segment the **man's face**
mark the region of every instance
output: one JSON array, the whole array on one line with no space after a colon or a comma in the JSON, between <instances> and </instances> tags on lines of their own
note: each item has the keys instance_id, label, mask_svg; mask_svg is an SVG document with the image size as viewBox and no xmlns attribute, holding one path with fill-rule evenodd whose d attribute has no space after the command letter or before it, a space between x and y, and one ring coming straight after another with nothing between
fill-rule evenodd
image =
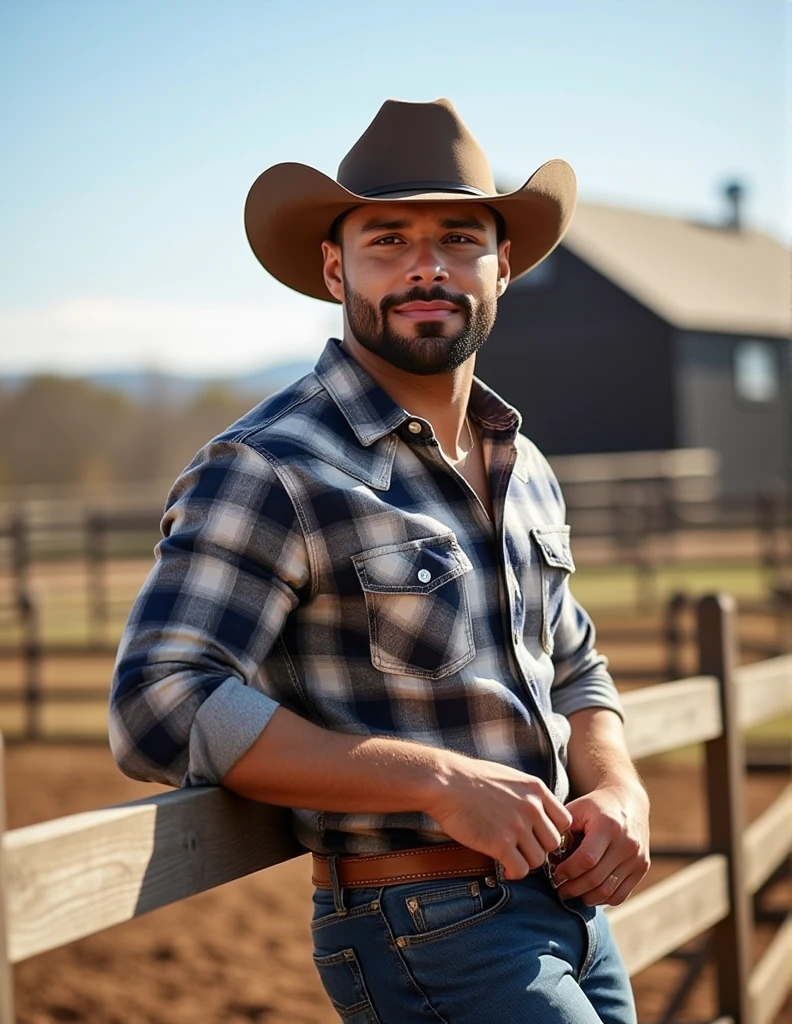
<instances>
[{"instance_id":1,"label":"man's face","mask_svg":"<svg viewBox=\"0 0 792 1024\"><path fill-rule=\"evenodd\" d=\"M412 203L363 206L353 210L342 222L338 242L324 242L325 277L332 294L343 302L348 330L364 348L406 373L426 375L449 372L464 363L487 338L495 321L497 301L508 283L508 240L498 244L495 217L483 203L454 202L450 203Z\"/></svg>"}]
</instances>

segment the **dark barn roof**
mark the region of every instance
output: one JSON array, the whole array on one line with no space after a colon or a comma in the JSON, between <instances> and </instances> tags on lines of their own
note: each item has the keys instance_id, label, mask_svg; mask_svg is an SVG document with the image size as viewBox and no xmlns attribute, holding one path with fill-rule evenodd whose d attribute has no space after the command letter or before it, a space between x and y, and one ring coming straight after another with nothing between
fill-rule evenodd
<instances>
[{"instance_id":1,"label":"dark barn roof","mask_svg":"<svg viewBox=\"0 0 792 1024\"><path fill-rule=\"evenodd\" d=\"M784 337L790 334L790 251L779 241L755 230L719 227L654 213L580 202L562 245L672 326L685 330Z\"/></svg>"}]
</instances>

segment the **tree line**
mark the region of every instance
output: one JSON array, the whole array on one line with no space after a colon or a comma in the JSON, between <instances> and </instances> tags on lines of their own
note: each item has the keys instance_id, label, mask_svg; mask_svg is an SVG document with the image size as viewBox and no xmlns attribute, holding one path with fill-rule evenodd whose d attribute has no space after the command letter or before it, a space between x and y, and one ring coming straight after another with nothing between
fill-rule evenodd
<instances>
[{"instance_id":1,"label":"tree line","mask_svg":"<svg viewBox=\"0 0 792 1024\"><path fill-rule=\"evenodd\" d=\"M37 375L13 386L0 384L0 489L29 484L79 484L98 485L174 478L206 441L229 425L256 402L222 384L208 385L188 399L177 399L164 387L151 387L143 398L135 399L122 391L84 380L52 375Z\"/></svg>"}]
</instances>

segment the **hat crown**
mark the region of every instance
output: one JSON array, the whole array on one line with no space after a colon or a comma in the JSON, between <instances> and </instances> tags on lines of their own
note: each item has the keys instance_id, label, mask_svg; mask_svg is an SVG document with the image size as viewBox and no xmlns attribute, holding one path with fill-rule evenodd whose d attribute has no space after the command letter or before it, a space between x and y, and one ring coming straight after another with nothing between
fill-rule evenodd
<instances>
[{"instance_id":1,"label":"hat crown","mask_svg":"<svg viewBox=\"0 0 792 1024\"><path fill-rule=\"evenodd\" d=\"M451 191L452 186L489 196L496 194L493 176L485 154L448 99L443 98L427 103L386 100L364 133L341 162L337 176L338 183L358 195L383 196L422 187L431 190L440 185Z\"/></svg>"}]
</instances>

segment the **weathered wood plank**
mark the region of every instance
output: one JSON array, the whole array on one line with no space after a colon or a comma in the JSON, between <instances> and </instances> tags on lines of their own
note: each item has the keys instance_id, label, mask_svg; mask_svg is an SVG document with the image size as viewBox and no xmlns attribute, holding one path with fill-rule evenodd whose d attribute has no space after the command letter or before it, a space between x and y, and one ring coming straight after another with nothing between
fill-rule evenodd
<instances>
[{"instance_id":1,"label":"weathered wood plank","mask_svg":"<svg viewBox=\"0 0 792 1024\"><path fill-rule=\"evenodd\" d=\"M746 829L743 840L746 865L746 878L749 892L755 893L763 883L792 851L792 784L780 793L769 807Z\"/></svg>"},{"instance_id":2,"label":"weathered wood plank","mask_svg":"<svg viewBox=\"0 0 792 1024\"><path fill-rule=\"evenodd\" d=\"M621 695L625 711L625 732L628 748L633 759L672 750L682 746L704 741L720 735L722 726L717 682L714 677L699 676L638 689Z\"/></svg>"},{"instance_id":3,"label":"weathered wood plank","mask_svg":"<svg viewBox=\"0 0 792 1024\"><path fill-rule=\"evenodd\" d=\"M718 679L723 729L720 735L708 741L705 746L706 800L710 850L727 858L729 913L713 927L711 946L716 970L716 1004L721 1012L745 1024L749 1021L747 988L751 961L752 906L747 887L743 846L746 822L743 790L745 754L737 707L737 687L734 674L738 658L736 605L733 598L725 593L702 597L697 608L697 641L700 673L713 675Z\"/></svg>"},{"instance_id":4,"label":"weathered wood plank","mask_svg":"<svg viewBox=\"0 0 792 1024\"><path fill-rule=\"evenodd\" d=\"M725 917L729 911L727 860L722 854L708 856L676 872L666 879L632 897L619 907L606 908L611 928L630 976L649 966Z\"/></svg>"},{"instance_id":5,"label":"weathered wood plank","mask_svg":"<svg viewBox=\"0 0 792 1024\"><path fill-rule=\"evenodd\" d=\"M15 963L149 911L306 852L297 844L289 825L288 812L242 799L220 788L210 787L176 791L112 808L75 815L5 833L3 843L6 874L6 908L10 962Z\"/></svg>"},{"instance_id":6,"label":"weathered wood plank","mask_svg":"<svg viewBox=\"0 0 792 1024\"><path fill-rule=\"evenodd\" d=\"M777 716L792 708L792 655L785 655L753 664L741 666L735 669L738 699L738 718L741 728L746 728Z\"/></svg>"},{"instance_id":7,"label":"weathered wood plank","mask_svg":"<svg viewBox=\"0 0 792 1024\"><path fill-rule=\"evenodd\" d=\"M14 1024L15 1020L13 1005L13 982L10 959L8 954L7 917L5 910L5 870L3 854L0 846L0 1024ZM3 837L5 826L4 757L3 737L0 732L0 841Z\"/></svg>"},{"instance_id":8,"label":"weathered wood plank","mask_svg":"<svg viewBox=\"0 0 792 1024\"><path fill-rule=\"evenodd\" d=\"M755 967L749 979L749 998L752 1024L770 1024L776 1017L792 984L792 915L789 915Z\"/></svg>"}]
</instances>

